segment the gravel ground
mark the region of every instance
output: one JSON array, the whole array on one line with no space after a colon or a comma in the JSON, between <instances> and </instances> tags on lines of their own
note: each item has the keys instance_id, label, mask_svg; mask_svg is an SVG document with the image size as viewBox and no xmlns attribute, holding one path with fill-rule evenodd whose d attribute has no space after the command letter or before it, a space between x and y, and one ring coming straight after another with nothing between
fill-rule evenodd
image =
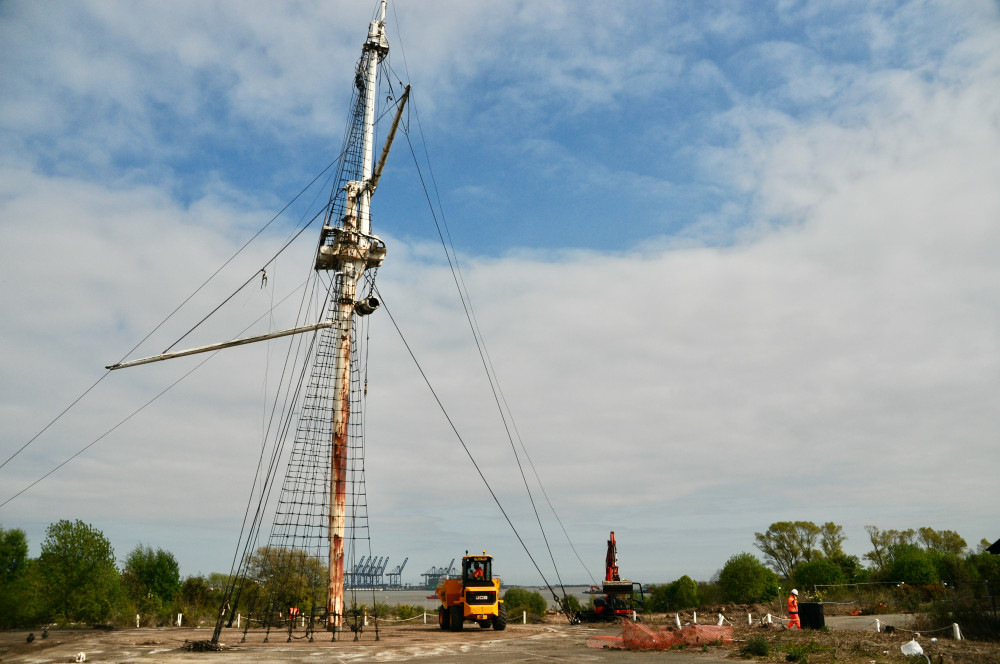
<instances>
[{"instance_id":1,"label":"gravel ground","mask_svg":"<svg viewBox=\"0 0 1000 664\"><path fill-rule=\"evenodd\" d=\"M789 650L807 651L809 664L888 664L910 662L900 651L900 646L915 636L906 630L910 616L878 616L881 623L896 626L894 633L874 632L874 616L829 616L827 630L786 630L775 625L766 628L736 620L734 643L726 646L656 652L627 652L586 647L589 635L621 635L620 629L607 625L569 626L564 619L554 617L546 624L530 625L512 624L503 633L471 626L460 633L442 632L436 625L402 624L381 626L377 642L371 627L355 642L351 633L338 635L338 641L332 642L328 633L319 633L313 642L297 638L288 643L286 632L272 632L267 644L261 631L252 630L241 644L242 631L224 630L221 640L227 647L220 652L191 652L184 645L211 639L211 630L184 628L101 630L51 630L44 640L37 631L33 642L27 643L27 631L0 632L0 662L42 664L73 661L78 652L86 653L86 662L114 662L120 664L143 662L221 664L279 662L310 664L318 662L496 662L502 664L524 662L669 662L673 664L711 664L740 661L739 650L750 638L765 636L771 652L755 661L786 662ZM916 637L936 664L940 655L945 664L1000 664L1000 644L941 639L932 644L929 634Z\"/></svg>"}]
</instances>

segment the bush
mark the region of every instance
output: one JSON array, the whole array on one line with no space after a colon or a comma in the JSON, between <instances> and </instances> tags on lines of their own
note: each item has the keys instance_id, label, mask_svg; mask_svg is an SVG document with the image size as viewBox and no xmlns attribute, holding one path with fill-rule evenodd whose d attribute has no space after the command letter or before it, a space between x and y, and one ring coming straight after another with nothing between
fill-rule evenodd
<instances>
[{"instance_id":1,"label":"bush","mask_svg":"<svg viewBox=\"0 0 1000 664\"><path fill-rule=\"evenodd\" d=\"M561 607L564 612L575 613L583 609L578 598L573 595L566 595L560 602Z\"/></svg>"},{"instance_id":2,"label":"bush","mask_svg":"<svg viewBox=\"0 0 1000 664\"><path fill-rule=\"evenodd\" d=\"M697 589L698 597L702 605L720 604L724 602L724 594L717 582L697 582Z\"/></svg>"},{"instance_id":3,"label":"bush","mask_svg":"<svg viewBox=\"0 0 1000 664\"><path fill-rule=\"evenodd\" d=\"M975 641L987 641L1000 642L1000 619L992 610L990 603L984 600L967 599L966 602L960 602L956 604L950 601L932 603L926 615L917 617L917 625L919 629L929 631L936 630L954 623L959 623L963 638Z\"/></svg>"},{"instance_id":4,"label":"bush","mask_svg":"<svg viewBox=\"0 0 1000 664\"><path fill-rule=\"evenodd\" d=\"M800 662L804 664L808 663L810 654L833 650L830 648L821 646L813 640L807 643L796 643L785 645L786 661L793 662Z\"/></svg>"},{"instance_id":5,"label":"bush","mask_svg":"<svg viewBox=\"0 0 1000 664\"><path fill-rule=\"evenodd\" d=\"M401 604L397 603L396 605L387 609L388 613L384 614L380 613L379 616L384 619L390 616L394 616L397 619L402 620L406 620L424 613L424 609L420 607L416 607L408 604Z\"/></svg>"},{"instance_id":6,"label":"bush","mask_svg":"<svg viewBox=\"0 0 1000 664\"><path fill-rule=\"evenodd\" d=\"M504 601L507 607L508 615L512 617L520 614L525 611L530 615L538 617L544 616L547 610L548 605L545 599L540 593L531 591L521 588L509 588L504 595Z\"/></svg>"},{"instance_id":7,"label":"bush","mask_svg":"<svg viewBox=\"0 0 1000 664\"><path fill-rule=\"evenodd\" d=\"M719 585L727 601L736 603L747 604L770 601L778 595L778 576L750 553L741 553L730 558L724 566L719 575Z\"/></svg>"},{"instance_id":8,"label":"bush","mask_svg":"<svg viewBox=\"0 0 1000 664\"><path fill-rule=\"evenodd\" d=\"M933 585L939 583L937 570L931 558L926 551L914 545L902 545L894 548L892 561L888 569L887 581L900 582L912 585Z\"/></svg>"},{"instance_id":9,"label":"bush","mask_svg":"<svg viewBox=\"0 0 1000 664\"><path fill-rule=\"evenodd\" d=\"M754 657L767 657L770 653L770 644L767 638L761 635L755 635L748 638L745 644L740 648L739 652L740 656L745 658Z\"/></svg>"}]
</instances>

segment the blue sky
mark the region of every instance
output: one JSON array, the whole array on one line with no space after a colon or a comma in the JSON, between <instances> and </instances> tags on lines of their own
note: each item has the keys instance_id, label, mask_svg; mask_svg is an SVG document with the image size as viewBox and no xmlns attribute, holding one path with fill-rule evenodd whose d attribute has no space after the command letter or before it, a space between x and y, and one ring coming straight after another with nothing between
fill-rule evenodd
<instances>
[{"instance_id":1,"label":"blue sky","mask_svg":"<svg viewBox=\"0 0 1000 664\"><path fill-rule=\"evenodd\" d=\"M1000 13L994 2L389 3L390 63L397 79L413 84L414 107L406 119L415 151L426 149L477 314L517 423L552 499L592 573L599 574L608 530L618 532L623 572L638 580L707 579L773 521L799 519L844 524L851 554L867 552L865 527L956 529L971 545L1000 536L992 470L999 461L1000 334ZM0 6L0 303L7 314L0 323L0 456L7 458L85 390L334 158L341 145L354 69L374 4L6 2ZM48 522L80 517L107 532L121 557L139 542L174 550L185 573L225 570L230 560L259 442L268 362L281 352L270 347L219 357L51 478L0 510L0 525L25 528L36 550ZM467 549L496 549L510 580L533 584L537 578L484 494L385 316L372 318L369 480L376 554L411 558L412 576ZM460 427L526 531L533 532L512 460L446 269L409 146L400 136L374 201L374 228L390 246L379 287ZM182 364L115 373L0 473L0 502L94 439L195 365ZM157 353L257 268L297 223L297 207L148 345ZM309 264L315 236L308 233L260 290L242 295L212 334L231 335L294 287ZM565 547L563 577L589 581ZM441 470L457 475L444 490Z\"/></svg>"}]
</instances>

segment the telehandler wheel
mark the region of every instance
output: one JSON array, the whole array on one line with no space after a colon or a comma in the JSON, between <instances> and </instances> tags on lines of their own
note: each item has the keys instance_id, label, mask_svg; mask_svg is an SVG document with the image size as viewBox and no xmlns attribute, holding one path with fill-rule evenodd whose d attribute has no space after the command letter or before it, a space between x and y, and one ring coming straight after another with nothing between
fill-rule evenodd
<instances>
[{"instance_id":1,"label":"telehandler wheel","mask_svg":"<svg viewBox=\"0 0 1000 664\"><path fill-rule=\"evenodd\" d=\"M462 631L464 619L463 604L458 604L450 607L449 612L450 631Z\"/></svg>"},{"instance_id":2,"label":"telehandler wheel","mask_svg":"<svg viewBox=\"0 0 1000 664\"><path fill-rule=\"evenodd\" d=\"M439 625L442 630L449 629L449 613L443 605L438 608Z\"/></svg>"},{"instance_id":3,"label":"telehandler wheel","mask_svg":"<svg viewBox=\"0 0 1000 664\"><path fill-rule=\"evenodd\" d=\"M492 618L492 626L495 631L502 631L506 628L508 615L507 614L507 609L505 604L500 604L498 612L498 615Z\"/></svg>"}]
</instances>

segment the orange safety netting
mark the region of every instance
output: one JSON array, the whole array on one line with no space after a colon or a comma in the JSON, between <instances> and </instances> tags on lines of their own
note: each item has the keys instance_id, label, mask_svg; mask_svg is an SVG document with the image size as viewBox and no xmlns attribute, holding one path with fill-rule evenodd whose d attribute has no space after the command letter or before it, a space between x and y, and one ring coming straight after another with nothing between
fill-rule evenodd
<instances>
[{"instance_id":1,"label":"orange safety netting","mask_svg":"<svg viewBox=\"0 0 1000 664\"><path fill-rule=\"evenodd\" d=\"M617 648L629 650L666 650L680 646L684 647L729 643L733 642L733 626L692 625L681 629L667 628L654 628L638 623L622 620L622 636L592 636L586 641L589 648Z\"/></svg>"}]
</instances>

